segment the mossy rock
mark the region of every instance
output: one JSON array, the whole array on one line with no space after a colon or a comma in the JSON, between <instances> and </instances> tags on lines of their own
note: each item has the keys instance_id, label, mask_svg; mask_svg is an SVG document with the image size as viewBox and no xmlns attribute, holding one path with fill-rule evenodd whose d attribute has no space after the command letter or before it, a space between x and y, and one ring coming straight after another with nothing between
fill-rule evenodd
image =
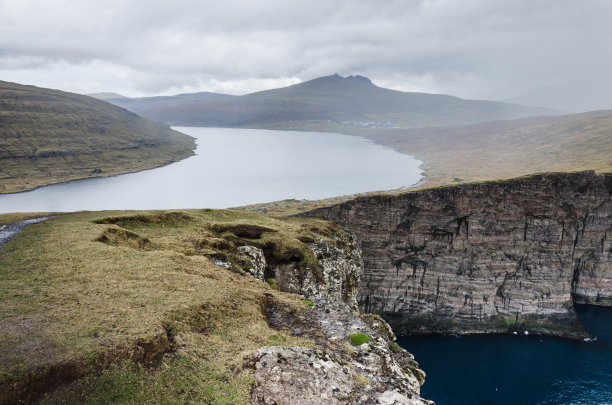
<instances>
[{"instance_id":1,"label":"mossy rock","mask_svg":"<svg viewBox=\"0 0 612 405\"><path fill-rule=\"evenodd\" d=\"M389 345L389 349L394 353L400 353L402 350L401 346L394 342Z\"/></svg>"}]
</instances>

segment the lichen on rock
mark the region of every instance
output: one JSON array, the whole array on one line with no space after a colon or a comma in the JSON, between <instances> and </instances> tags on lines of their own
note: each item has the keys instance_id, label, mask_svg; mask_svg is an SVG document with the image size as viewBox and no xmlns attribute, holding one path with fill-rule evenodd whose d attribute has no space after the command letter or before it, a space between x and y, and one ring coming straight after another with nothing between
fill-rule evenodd
<instances>
[{"instance_id":1,"label":"lichen on rock","mask_svg":"<svg viewBox=\"0 0 612 405\"><path fill-rule=\"evenodd\" d=\"M424 373L409 353L402 349L394 351L389 348L395 337L385 321L374 315L360 315L349 308L347 304L331 299L317 299L312 307L300 318L295 318L290 322L299 332L301 337L312 340L316 348L267 346L258 350L254 357L256 384L251 393L251 404L433 404L423 399L419 395L420 388L424 381ZM349 344L350 333L363 333L371 337L370 341L354 348Z\"/></svg>"}]
</instances>

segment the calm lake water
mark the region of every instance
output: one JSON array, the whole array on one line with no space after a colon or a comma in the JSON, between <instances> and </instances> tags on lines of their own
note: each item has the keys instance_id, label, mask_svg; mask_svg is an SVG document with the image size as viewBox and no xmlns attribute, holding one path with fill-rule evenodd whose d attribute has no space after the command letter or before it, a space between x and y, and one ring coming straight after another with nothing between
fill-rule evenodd
<instances>
[{"instance_id":1,"label":"calm lake water","mask_svg":"<svg viewBox=\"0 0 612 405\"><path fill-rule=\"evenodd\" d=\"M485 335L458 337L446 336L415 336L398 339L399 344L414 355L420 366L427 373L426 381L421 390L421 396L435 401L437 405L458 404L534 404L541 405L582 404L586 405L612 404L612 308L577 306L579 317L589 332L598 337L598 341L588 342L534 335Z\"/></svg>"},{"instance_id":2,"label":"calm lake water","mask_svg":"<svg viewBox=\"0 0 612 405\"><path fill-rule=\"evenodd\" d=\"M287 199L318 199L370 191L394 189L415 184L421 179L420 161L363 138L339 134L248 129L226 129L178 127L177 130L197 138L197 155L161 168L107 178L87 179L49 186L27 192L0 196L0 213L121 209L221 208Z\"/></svg>"}]
</instances>

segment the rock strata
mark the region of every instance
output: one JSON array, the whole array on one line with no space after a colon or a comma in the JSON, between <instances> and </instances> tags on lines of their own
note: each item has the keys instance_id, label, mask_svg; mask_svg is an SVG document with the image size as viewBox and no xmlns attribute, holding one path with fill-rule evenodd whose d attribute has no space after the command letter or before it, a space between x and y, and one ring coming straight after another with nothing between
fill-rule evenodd
<instances>
[{"instance_id":1,"label":"rock strata","mask_svg":"<svg viewBox=\"0 0 612 405\"><path fill-rule=\"evenodd\" d=\"M521 329L546 333L581 336L587 334L578 323L572 306L574 302L612 306L612 174L581 173L545 174L503 181L470 184L422 190L394 196L370 196L315 210L301 215L324 217L353 232L357 237L362 250L365 268L359 288L359 305L365 311L380 314L400 332L499 332Z\"/></svg>"}]
</instances>

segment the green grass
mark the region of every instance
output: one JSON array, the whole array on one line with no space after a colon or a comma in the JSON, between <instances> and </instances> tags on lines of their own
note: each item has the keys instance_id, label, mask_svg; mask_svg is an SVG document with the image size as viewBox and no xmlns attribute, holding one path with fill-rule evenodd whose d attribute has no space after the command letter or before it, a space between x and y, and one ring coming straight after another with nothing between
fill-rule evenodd
<instances>
[{"instance_id":1,"label":"green grass","mask_svg":"<svg viewBox=\"0 0 612 405\"><path fill-rule=\"evenodd\" d=\"M269 329L260 307L267 293L293 313L307 310L302 297L280 292L244 273L237 263L234 271L213 265L208 258L223 256L230 262L235 259L236 247L246 242L285 252L307 246L299 239L328 238L336 225L320 220L276 219L255 213L223 210L185 210L181 211L121 211L66 214L28 227L0 249L0 391L14 384L27 386L29 377L43 376L54 367L70 363L76 365L76 380L47 395L43 403L181 403L197 401L212 403L246 403L253 380L248 360L258 348L268 344L313 346L313 342L285 331ZM161 357L146 357L159 347ZM294 255L291 260L302 260Z\"/></svg>"},{"instance_id":2,"label":"green grass","mask_svg":"<svg viewBox=\"0 0 612 405\"><path fill-rule=\"evenodd\" d=\"M193 138L175 131L164 125L146 120L121 108L93 98L70 93L0 81L0 183L0 193L9 193L23 191L46 185L82 178L101 177L148 169L171 163L192 155L195 147Z\"/></svg>"},{"instance_id":3,"label":"green grass","mask_svg":"<svg viewBox=\"0 0 612 405\"><path fill-rule=\"evenodd\" d=\"M349 335L349 341L350 341L352 345L357 346L367 343L370 341L370 337L366 334L362 333L355 333Z\"/></svg>"}]
</instances>

